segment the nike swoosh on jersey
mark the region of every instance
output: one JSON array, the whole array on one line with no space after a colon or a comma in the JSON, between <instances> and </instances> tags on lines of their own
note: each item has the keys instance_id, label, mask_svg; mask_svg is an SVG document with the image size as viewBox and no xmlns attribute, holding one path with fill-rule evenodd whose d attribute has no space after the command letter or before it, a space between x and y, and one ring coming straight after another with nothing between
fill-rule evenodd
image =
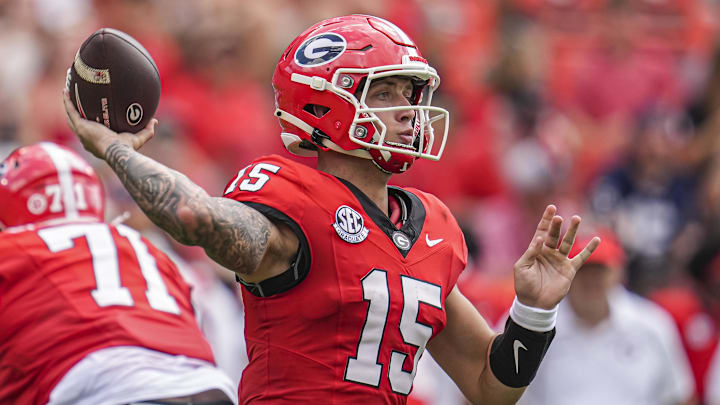
<instances>
[{"instance_id":1,"label":"nike swoosh on jersey","mask_svg":"<svg viewBox=\"0 0 720 405\"><path fill-rule=\"evenodd\" d=\"M432 247L443 241L443 238L435 239L430 239L428 234L426 234L426 242L429 247Z\"/></svg>"},{"instance_id":2,"label":"nike swoosh on jersey","mask_svg":"<svg viewBox=\"0 0 720 405\"><path fill-rule=\"evenodd\" d=\"M527 349L524 345L523 343L516 339L513 343L514 358L515 364L516 374L519 374L518 353L520 348L527 351Z\"/></svg>"}]
</instances>

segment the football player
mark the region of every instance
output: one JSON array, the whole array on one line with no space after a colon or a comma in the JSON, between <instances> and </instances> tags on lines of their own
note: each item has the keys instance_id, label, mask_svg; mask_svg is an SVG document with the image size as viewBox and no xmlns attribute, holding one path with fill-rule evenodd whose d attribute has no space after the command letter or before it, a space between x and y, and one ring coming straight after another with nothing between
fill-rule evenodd
<instances>
[{"instance_id":1,"label":"football player","mask_svg":"<svg viewBox=\"0 0 720 405\"><path fill-rule=\"evenodd\" d=\"M472 403L514 403L531 380L553 337L557 303L565 296L575 272L600 242L596 237L574 259L567 258L581 218L573 217L564 236L560 232L563 221L553 205L547 207L526 252L514 266L516 298L505 333L496 335L454 285L466 262L467 251L462 233L448 208L434 196L416 189L387 186L392 175L408 170L416 158L440 159L448 130L448 111L430 104L440 79L410 38L394 24L374 16L354 15L328 19L312 26L293 41L280 58L273 79L282 142L292 154L318 157L315 169L275 155L261 157L240 169L225 187L223 197L213 197L182 175L136 152L154 133L155 120L137 134L118 134L77 114L66 94L64 99L70 126L90 152L107 162L148 217L182 243L203 246L209 257L236 273L243 286L249 361L239 388L240 402L404 404L412 387L418 361L426 347Z\"/></svg>"},{"instance_id":2,"label":"football player","mask_svg":"<svg viewBox=\"0 0 720 405\"><path fill-rule=\"evenodd\" d=\"M102 186L91 166L72 150L47 141L16 149L0 164L0 226L0 375L0 404L69 404L80 405L146 403L233 404L237 394L230 379L215 367L211 349L198 327L190 301L190 289L171 260L130 227L103 223L105 204Z\"/></svg>"}]
</instances>

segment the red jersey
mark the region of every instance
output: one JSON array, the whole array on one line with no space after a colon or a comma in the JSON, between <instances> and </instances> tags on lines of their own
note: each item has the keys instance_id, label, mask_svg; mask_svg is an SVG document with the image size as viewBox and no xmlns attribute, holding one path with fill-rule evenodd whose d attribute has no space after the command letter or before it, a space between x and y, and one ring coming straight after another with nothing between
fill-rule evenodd
<instances>
[{"instance_id":1,"label":"red jersey","mask_svg":"<svg viewBox=\"0 0 720 405\"><path fill-rule=\"evenodd\" d=\"M211 349L198 328L190 300L190 290L169 258L158 250L133 229L122 225L116 227L97 222L70 223L33 230L7 231L0 233L0 359L0 404L46 404L51 391L69 369L91 352L114 346L138 346L175 355L182 355L214 362Z\"/></svg>"},{"instance_id":2,"label":"red jersey","mask_svg":"<svg viewBox=\"0 0 720 405\"><path fill-rule=\"evenodd\" d=\"M706 380L713 359L718 349L718 343L720 339L720 322L702 303L697 293L685 286L670 287L659 290L652 295L652 299L665 308L672 316L677 326L695 378L697 392L701 400L705 400Z\"/></svg>"},{"instance_id":3,"label":"red jersey","mask_svg":"<svg viewBox=\"0 0 720 405\"><path fill-rule=\"evenodd\" d=\"M269 296L263 287L243 288L249 365L245 368L239 389L240 403L405 404L411 390L417 363L428 341L446 326L445 301L466 263L467 251L462 232L448 209L435 197L417 190L389 187L388 192L403 206L403 225L398 229L371 200L351 184L334 176L272 154L258 160L241 171L226 189L225 196L247 204L273 220L285 223L295 231L300 241L301 265L289 270L301 273L299 283L280 293Z\"/></svg>"}]
</instances>

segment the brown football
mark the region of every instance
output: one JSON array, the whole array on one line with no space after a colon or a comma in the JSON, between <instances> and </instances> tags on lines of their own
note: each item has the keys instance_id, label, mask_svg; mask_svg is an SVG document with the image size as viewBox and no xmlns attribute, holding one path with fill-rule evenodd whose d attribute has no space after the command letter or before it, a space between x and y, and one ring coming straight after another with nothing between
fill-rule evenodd
<instances>
[{"instance_id":1,"label":"brown football","mask_svg":"<svg viewBox=\"0 0 720 405\"><path fill-rule=\"evenodd\" d=\"M130 132L135 133L143 129L155 113L160 99L161 83L157 66L148 52L140 43L126 33L110 28L102 28L91 35L81 46L67 75L66 84L72 102L83 117L99 122L117 132Z\"/></svg>"}]
</instances>

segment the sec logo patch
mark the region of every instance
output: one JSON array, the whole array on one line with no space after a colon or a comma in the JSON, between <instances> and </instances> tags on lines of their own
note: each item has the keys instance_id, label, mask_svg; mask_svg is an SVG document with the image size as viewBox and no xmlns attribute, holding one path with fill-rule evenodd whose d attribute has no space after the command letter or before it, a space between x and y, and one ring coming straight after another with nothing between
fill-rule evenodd
<instances>
[{"instance_id":1,"label":"sec logo patch","mask_svg":"<svg viewBox=\"0 0 720 405\"><path fill-rule=\"evenodd\" d=\"M357 244L363 241L367 238L369 231L364 225L364 219L359 213L350 207L342 204L336 211L335 216L335 222L333 226L340 238L349 243Z\"/></svg>"}]
</instances>

